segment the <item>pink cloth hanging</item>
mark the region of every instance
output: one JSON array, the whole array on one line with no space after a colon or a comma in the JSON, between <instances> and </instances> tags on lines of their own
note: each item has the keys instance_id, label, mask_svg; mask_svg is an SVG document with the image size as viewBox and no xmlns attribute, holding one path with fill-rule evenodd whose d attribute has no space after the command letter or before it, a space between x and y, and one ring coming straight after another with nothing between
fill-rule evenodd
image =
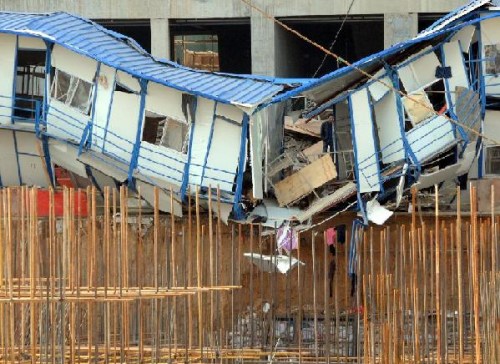
<instances>
[{"instance_id":1,"label":"pink cloth hanging","mask_svg":"<svg viewBox=\"0 0 500 364\"><path fill-rule=\"evenodd\" d=\"M326 242L328 246L335 244L336 238L336 229L334 228L330 228L326 230Z\"/></svg>"}]
</instances>

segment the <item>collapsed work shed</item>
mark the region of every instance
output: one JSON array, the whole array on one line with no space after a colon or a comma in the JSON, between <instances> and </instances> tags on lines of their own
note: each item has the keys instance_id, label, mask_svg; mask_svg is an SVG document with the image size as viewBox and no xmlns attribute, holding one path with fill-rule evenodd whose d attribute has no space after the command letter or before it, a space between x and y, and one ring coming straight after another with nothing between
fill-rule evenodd
<instances>
[{"instance_id":1,"label":"collapsed work shed","mask_svg":"<svg viewBox=\"0 0 500 364\"><path fill-rule=\"evenodd\" d=\"M182 214L181 204L190 189L202 188L201 196L205 199L207 187L219 187L228 213L234 206L236 215L242 195L243 173L247 165L247 140L258 131L266 128L267 118L253 114L257 107L293 85L286 80L206 72L190 69L168 61L156 59L147 53L132 39L106 29L88 20L65 13L33 14L2 12L0 16L1 74L1 122L2 153L12 157L0 170L3 185L35 185L46 187L55 182L54 167L59 166L71 172L77 182L83 178L101 188L127 183L132 190L141 190L141 198L152 203L154 186L161 187L160 202L162 211L171 211L169 192L175 193L173 213ZM258 117L259 126L253 122Z\"/></svg>"}]
</instances>

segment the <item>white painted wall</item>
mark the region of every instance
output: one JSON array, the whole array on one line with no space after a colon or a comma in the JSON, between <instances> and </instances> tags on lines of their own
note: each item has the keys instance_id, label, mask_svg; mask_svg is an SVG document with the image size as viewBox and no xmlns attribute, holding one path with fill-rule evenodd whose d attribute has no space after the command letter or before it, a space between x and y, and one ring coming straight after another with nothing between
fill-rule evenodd
<instances>
[{"instance_id":1,"label":"white painted wall","mask_svg":"<svg viewBox=\"0 0 500 364\"><path fill-rule=\"evenodd\" d=\"M20 181L19 177L16 153L15 154L14 132L10 130L6 130L0 129L0 154L2 157L2 161L0 164L0 175L3 186L16 186L20 185Z\"/></svg>"},{"instance_id":2,"label":"white painted wall","mask_svg":"<svg viewBox=\"0 0 500 364\"><path fill-rule=\"evenodd\" d=\"M15 58L17 49L16 48L17 43L16 40L16 36L7 34L0 34L0 91L0 124L11 124L12 106L13 106L12 101L14 80L16 72L15 71Z\"/></svg>"},{"instance_id":3,"label":"white painted wall","mask_svg":"<svg viewBox=\"0 0 500 364\"><path fill-rule=\"evenodd\" d=\"M55 99L51 98L49 102L49 111L47 115L47 131L50 135L79 144L85 128L90 118L89 116L83 114L76 109L65 104Z\"/></svg>"},{"instance_id":4,"label":"white painted wall","mask_svg":"<svg viewBox=\"0 0 500 364\"><path fill-rule=\"evenodd\" d=\"M456 87L462 87L469 88L469 82L459 41L458 40L443 44L443 49L445 64L443 65L451 67L452 74L451 78L446 79L445 86L450 93L446 95L448 100L447 101L448 105L455 105L456 101L456 92L455 94Z\"/></svg>"},{"instance_id":5,"label":"white painted wall","mask_svg":"<svg viewBox=\"0 0 500 364\"><path fill-rule=\"evenodd\" d=\"M210 132L213 119L214 109L215 102L201 97L198 97L196 115L194 129L192 127L193 136L193 140L191 154L191 160L189 182L192 185L201 185L201 176L203 172L203 166L210 136ZM225 142L229 144L229 140Z\"/></svg>"},{"instance_id":6,"label":"white painted wall","mask_svg":"<svg viewBox=\"0 0 500 364\"><path fill-rule=\"evenodd\" d=\"M182 92L176 90L153 82L149 82L148 85L146 100L146 110L154 112L158 114L167 116L180 121L186 121L183 113L182 112Z\"/></svg>"},{"instance_id":7,"label":"white painted wall","mask_svg":"<svg viewBox=\"0 0 500 364\"><path fill-rule=\"evenodd\" d=\"M92 84L97 70L97 62L91 58L85 57L60 46L56 45L53 48L51 56L51 62L52 66L64 71L65 72L78 77Z\"/></svg>"},{"instance_id":8,"label":"white painted wall","mask_svg":"<svg viewBox=\"0 0 500 364\"><path fill-rule=\"evenodd\" d=\"M405 155L397 106L396 98L400 96L393 91L391 91L378 102L374 106L374 111L382 156L383 163L387 164L401 160L405 158Z\"/></svg>"},{"instance_id":9,"label":"white painted wall","mask_svg":"<svg viewBox=\"0 0 500 364\"><path fill-rule=\"evenodd\" d=\"M139 121L140 95L126 93L118 91L114 91L113 101L106 139L104 147L104 151L127 162L131 160L131 156L136 137Z\"/></svg>"}]
</instances>

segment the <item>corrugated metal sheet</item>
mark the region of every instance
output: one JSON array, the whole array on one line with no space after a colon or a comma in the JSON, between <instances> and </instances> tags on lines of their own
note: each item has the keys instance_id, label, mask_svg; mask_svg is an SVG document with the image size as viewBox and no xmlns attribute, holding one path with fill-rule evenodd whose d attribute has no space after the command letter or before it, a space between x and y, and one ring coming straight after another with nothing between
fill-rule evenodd
<instances>
[{"instance_id":1,"label":"corrugated metal sheet","mask_svg":"<svg viewBox=\"0 0 500 364\"><path fill-rule=\"evenodd\" d=\"M251 108L271 99L275 95L284 90L285 86L302 81L297 80L287 80L250 76L241 76L226 74L219 74L190 69L171 62L161 61L154 58L144 50L132 39L107 29L89 20L62 12L46 14L36 14L0 12L0 32L39 37L61 45L71 50L138 77L144 78L182 91L204 97L224 103L228 103Z\"/></svg>"}]
</instances>

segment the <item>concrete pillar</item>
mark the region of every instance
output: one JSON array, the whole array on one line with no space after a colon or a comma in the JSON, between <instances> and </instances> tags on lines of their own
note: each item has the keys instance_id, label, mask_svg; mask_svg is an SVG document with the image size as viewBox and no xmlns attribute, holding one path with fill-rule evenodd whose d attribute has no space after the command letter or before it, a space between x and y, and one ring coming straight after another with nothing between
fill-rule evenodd
<instances>
[{"instance_id":1,"label":"concrete pillar","mask_svg":"<svg viewBox=\"0 0 500 364\"><path fill-rule=\"evenodd\" d=\"M165 18L150 18L151 30L151 51L152 55L158 58L162 58L170 60L170 41L169 20Z\"/></svg>"},{"instance_id":2,"label":"concrete pillar","mask_svg":"<svg viewBox=\"0 0 500 364\"><path fill-rule=\"evenodd\" d=\"M269 76L276 76L276 24L271 20L262 16L262 15L253 9L252 8L251 21L251 45L252 67L252 73L255 74Z\"/></svg>"},{"instance_id":3,"label":"concrete pillar","mask_svg":"<svg viewBox=\"0 0 500 364\"><path fill-rule=\"evenodd\" d=\"M412 38L418 34L418 13L388 13L384 15L384 48L388 48L395 44Z\"/></svg>"}]
</instances>

